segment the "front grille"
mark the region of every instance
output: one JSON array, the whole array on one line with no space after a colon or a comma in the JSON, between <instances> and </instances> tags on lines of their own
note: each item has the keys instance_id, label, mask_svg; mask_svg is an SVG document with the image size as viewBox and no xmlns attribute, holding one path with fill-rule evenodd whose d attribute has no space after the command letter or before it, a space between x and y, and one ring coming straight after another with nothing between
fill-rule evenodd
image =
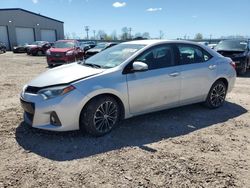
<instances>
[{"instance_id":1,"label":"front grille","mask_svg":"<svg viewBox=\"0 0 250 188\"><path fill-rule=\"evenodd\" d=\"M63 52L51 52L51 56L53 57L60 58L65 56L65 53Z\"/></svg>"},{"instance_id":2,"label":"front grille","mask_svg":"<svg viewBox=\"0 0 250 188\"><path fill-rule=\"evenodd\" d=\"M25 91L27 93L37 94L38 92L41 88L38 87L28 86Z\"/></svg>"},{"instance_id":3,"label":"front grille","mask_svg":"<svg viewBox=\"0 0 250 188\"><path fill-rule=\"evenodd\" d=\"M25 112L26 112L30 114L34 114L35 110L35 104L30 102L27 102L22 99L20 99L21 105Z\"/></svg>"}]
</instances>

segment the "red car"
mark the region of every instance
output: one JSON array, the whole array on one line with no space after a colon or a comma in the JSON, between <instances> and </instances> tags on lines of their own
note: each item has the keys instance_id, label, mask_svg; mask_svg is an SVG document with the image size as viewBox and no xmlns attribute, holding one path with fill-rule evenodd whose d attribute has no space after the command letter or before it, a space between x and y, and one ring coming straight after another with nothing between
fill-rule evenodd
<instances>
[{"instance_id":1,"label":"red car","mask_svg":"<svg viewBox=\"0 0 250 188\"><path fill-rule=\"evenodd\" d=\"M60 41L56 41L52 47L53 48L48 49L46 53L48 66L51 67L58 65L74 62L78 60L82 60L84 56L84 51L80 48L79 43L77 40L58 40Z\"/></svg>"}]
</instances>

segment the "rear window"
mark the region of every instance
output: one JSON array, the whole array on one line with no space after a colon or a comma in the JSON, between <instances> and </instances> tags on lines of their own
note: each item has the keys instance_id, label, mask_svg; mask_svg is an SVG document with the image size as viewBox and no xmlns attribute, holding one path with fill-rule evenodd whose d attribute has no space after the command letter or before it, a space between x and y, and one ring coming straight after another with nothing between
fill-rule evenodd
<instances>
[{"instance_id":1,"label":"rear window","mask_svg":"<svg viewBox=\"0 0 250 188\"><path fill-rule=\"evenodd\" d=\"M194 45L182 44L177 44L177 47L179 51L179 54L180 64L187 64L200 63L205 62L211 59L212 57L208 52L203 49L199 47Z\"/></svg>"}]
</instances>

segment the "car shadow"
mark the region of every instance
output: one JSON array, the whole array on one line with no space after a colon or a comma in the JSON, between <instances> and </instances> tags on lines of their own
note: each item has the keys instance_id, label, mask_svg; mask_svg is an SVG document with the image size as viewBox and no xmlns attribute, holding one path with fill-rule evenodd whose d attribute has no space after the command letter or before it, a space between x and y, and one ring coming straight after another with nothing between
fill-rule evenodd
<instances>
[{"instance_id":1,"label":"car shadow","mask_svg":"<svg viewBox=\"0 0 250 188\"><path fill-rule=\"evenodd\" d=\"M109 134L102 137L97 138L82 134L80 131L60 133L44 131L28 127L23 121L16 129L16 139L18 144L28 152L32 152L49 159L57 161L62 161L71 160L88 157L94 155L106 152L123 148L127 146L136 146L149 152L155 152L156 150L145 145L156 142L161 140L180 136L204 128L223 122L241 115L248 111L235 103L226 102L223 107L213 110L208 109L203 107L199 104L191 105L174 109L166 110L136 117L122 121L119 126Z\"/></svg>"}]
</instances>

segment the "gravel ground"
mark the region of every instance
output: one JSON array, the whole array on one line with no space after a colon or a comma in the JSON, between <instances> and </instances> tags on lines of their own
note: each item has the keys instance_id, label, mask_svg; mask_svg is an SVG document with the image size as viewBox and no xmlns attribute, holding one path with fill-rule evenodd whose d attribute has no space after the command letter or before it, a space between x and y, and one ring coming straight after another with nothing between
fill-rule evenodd
<instances>
[{"instance_id":1,"label":"gravel ground","mask_svg":"<svg viewBox=\"0 0 250 188\"><path fill-rule=\"evenodd\" d=\"M236 85L232 93L227 96L227 101L221 109L210 110L198 104L183 107L140 116L124 121L110 134L100 138L94 138L79 132L55 133L38 130L27 127L22 121L22 110L19 103L19 94L23 85L38 74L46 70L46 61L44 57L30 57L23 54L13 54L10 52L0 55L0 160L0 187L108 187L212 187L250 187L250 112L250 74L244 77L237 78Z\"/></svg>"}]
</instances>

